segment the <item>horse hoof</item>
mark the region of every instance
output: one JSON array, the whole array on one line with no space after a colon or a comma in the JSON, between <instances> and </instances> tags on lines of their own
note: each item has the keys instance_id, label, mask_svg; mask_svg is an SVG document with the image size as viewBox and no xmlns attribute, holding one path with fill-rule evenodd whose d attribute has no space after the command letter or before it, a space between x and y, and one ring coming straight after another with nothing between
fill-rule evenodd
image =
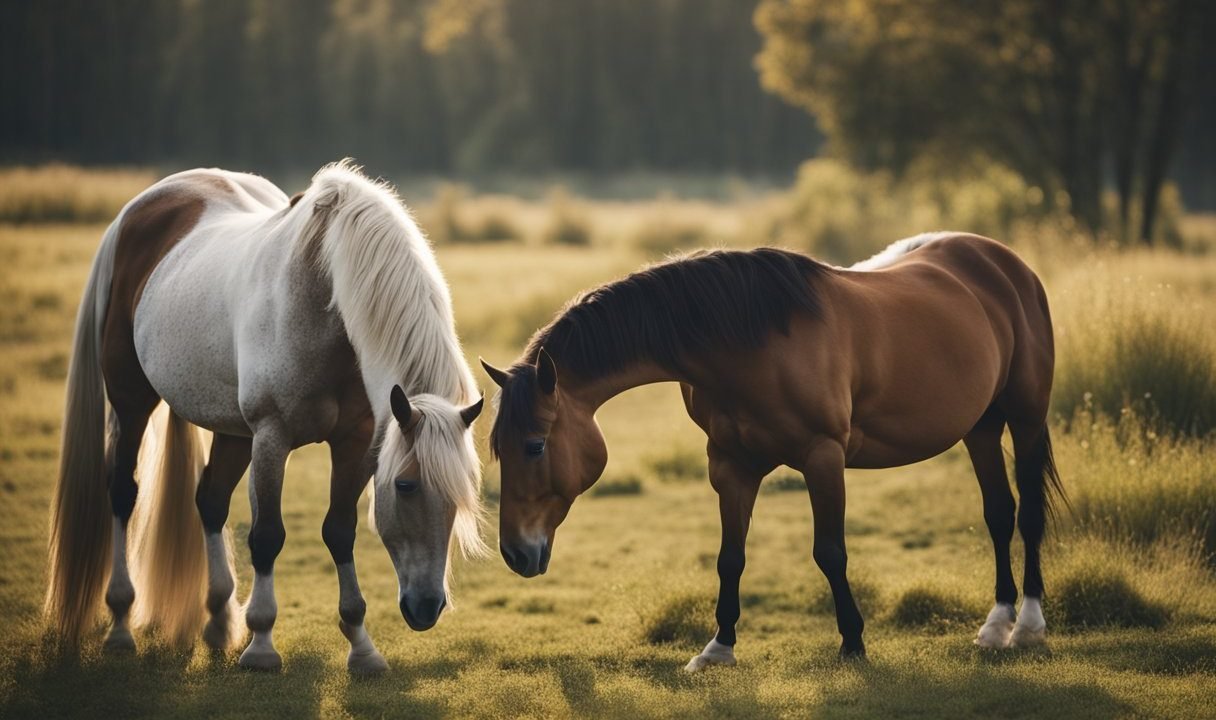
<instances>
[{"instance_id":1,"label":"horse hoof","mask_svg":"<svg viewBox=\"0 0 1216 720\"><path fill-rule=\"evenodd\" d=\"M276 672L282 669L282 658L273 648L269 649L256 648L252 645L241 654L239 661L240 667L251 670L269 672Z\"/></svg>"},{"instance_id":2,"label":"horse hoof","mask_svg":"<svg viewBox=\"0 0 1216 720\"><path fill-rule=\"evenodd\" d=\"M684 670L690 673L695 673L703 671L711 666L732 667L736 665L736 661L734 657L718 657L701 654L690 659Z\"/></svg>"},{"instance_id":3,"label":"horse hoof","mask_svg":"<svg viewBox=\"0 0 1216 720\"><path fill-rule=\"evenodd\" d=\"M348 671L354 676L369 676L378 675L388 670L388 664L382 655L377 650L373 650L369 653L358 654L351 652L348 656Z\"/></svg>"},{"instance_id":4,"label":"horse hoof","mask_svg":"<svg viewBox=\"0 0 1216 720\"><path fill-rule=\"evenodd\" d=\"M120 654L133 653L136 649L135 643L132 635L128 629L116 627L112 629L104 642L103 647L104 652L111 654Z\"/></svg>"},{"instance_id":5,"label":"horse hoof","mask_svg":"<svg viewBox=\"0 0 1216 720\"><path fill-rule=\"evenodd\" d=\"M981 648L992 649L1003 649L1009 646L1013 625L1009 623L1000 622L996 623L987 623L981 627L973 643Z\"/></svg>"},{"instance_id":6,"label":"horse hoof","mask_svg":"<svg viewBox=\"0 0 1216 720\"><path fill-rule=\"evenodd\" d=\"M230 642L230 636L228 622L224 621L220 621L213 617L205 626L202 635L204 641L212 650L219 651L227 650Z\"/></svg>"},{"instance_id":7,"label":"horse hoof","mask_svg":"<svg viewBox=\"0 0 1216 720\"><path fill-rule=\"evenodd\" d=\"M866 651L864 645L854 647L842 646L839 651L839 660L846 662L862 662L866 661Z\"/></svg>"},{"instance_id":8,"label":"horse hoof","mask_svg":"<svg viewBox=\"0 0 1216 720\"><path fill-rule=\"evenodd\" d=\"M1046 641L1046 629L1045 625L1037 627L1031 627L1019 624L1014 627L1010 639L1009 646L1013 648L1025 648L1036 647L1044 645Z\"/></svg>"}]
</instances>

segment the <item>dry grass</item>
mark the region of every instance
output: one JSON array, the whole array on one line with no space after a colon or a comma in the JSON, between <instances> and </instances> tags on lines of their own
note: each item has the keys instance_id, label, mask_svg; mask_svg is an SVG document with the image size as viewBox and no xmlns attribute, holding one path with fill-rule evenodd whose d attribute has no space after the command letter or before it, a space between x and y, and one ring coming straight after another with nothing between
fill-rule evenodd
<instances>
[{"instance_id":1,"label":"dry grass","mask_svg":"<svg viewBox=\"0 0 1216 720\"><path fill-rule=\"evenodd\" d=\"M63 372L73 312L102 226L0 227L0 570L0 605L7 617L0 635L0 717L456 716L460 717L687 716L960 717L1195 717L1206 713L1216 687L1216 583L1195 539L1211 522L1214 440L1151 438L1101 414L1054 427L1059 469L1078 509L1050 534L1044 552L1051 653L981 653L970 642L992 599L992 559L976 482L961 451L905 469L847 472L849 569L866 618L869 664L837 664L838 638L825 583L811 557L813 523L805 492L765 492L758 497L749 538L736 667L687 678L679 669L712 633L719 528L717 499L706 480L702 435L686 416L677 390L668 384L639 388L608 403L598 414L611 454L606 479L635 478L644 492L580 500L560 530L548 574L525 582L496 561L455 561L454 584L460 607L425 634L407 631L396 605L396 581L379 540L364 529L355 544L371 633L392 666L387 676L356 682L344 672L346 645L336 630L337 580L318 531L327 508L328 458L322 446L295 452L287 474L284 511L288 540L275 572L280 613L274 636L287 664L279 676L241 673L233 657L175 651L140 637L140 653L130 658L102 657L99 625L80 660L61 659L43 641L39 610L44 583L46 511L56 459ZM504 365L518 354L524 336L578 290L629 271L647 260L632 241L661 208L697 214L695 202L582 203L595 240L589 247L544 246L539 235L549 216L548 204L503 199L504 214L522 231L522 242L450 244L438 249L468 353ZM1209 261L1167 252L1130 254L1103 249L1088 257L1166 283L1199 308L1211 308L1216 289ZM1060 295L1070 276L1092 267L1042 239L1018 243L1047 278L1050 295L1064 317L1084 298ZM755 204L711 206L699 215L711 236L741 245ZM249 529L249 508L239 487L229 519L241 548ZM250 586L249 562L242 551L238 563L242 597ZM1120 275L1101 273L1076 280L1092 288ZM459 205L471 222L483 197ZM496 488L497 465L488 465L488 486ZM477 425L481 443L489 423Z\"/></svg>"},{"instance_id":2,"label":"dry grass","mask_svg":"<svg viewBox=\"0 0 1216 720\"><path fill-rule=\"evenodd\" d=\"M97 223L110 221L129 200L156 180L154 171L138 169L87 170L65 165L48 165L37 167L22 167L0 168L0 222L14 223L59 222Z\"/></svg>"}]
</instances>

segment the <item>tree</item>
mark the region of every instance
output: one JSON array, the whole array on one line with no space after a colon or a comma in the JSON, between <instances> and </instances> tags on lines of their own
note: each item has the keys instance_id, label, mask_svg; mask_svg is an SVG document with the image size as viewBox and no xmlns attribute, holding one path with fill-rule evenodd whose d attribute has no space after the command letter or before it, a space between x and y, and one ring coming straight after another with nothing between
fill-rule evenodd
<instances>
[{"instance_id":1,"label":"tree","mask_svg":"<svg viewBox=\"0 0 1216 720\"><path fill-rule=\"evenodd\" d=\"M841 3L830 0L761 0L755 20L766 42L757 60L765 87L814 113L836 151L863 168L884 167L901 173L915 162L931 161L939 170L953 171L978 155L1005 163L1049 191L1064 190L1073 216L1088 229L1097 230L1102 222L1101 196L1106 176L1114 174L1122 231L1130 232L1131 210L1139 193L1140 238L1150 242L1159 198L1180 129L1182 116L1199 80L1194 73L1204 31L1213 28L1213 4L1195 0L926 0L916 3L880 0Z\"/></svg>"}]
</instances>

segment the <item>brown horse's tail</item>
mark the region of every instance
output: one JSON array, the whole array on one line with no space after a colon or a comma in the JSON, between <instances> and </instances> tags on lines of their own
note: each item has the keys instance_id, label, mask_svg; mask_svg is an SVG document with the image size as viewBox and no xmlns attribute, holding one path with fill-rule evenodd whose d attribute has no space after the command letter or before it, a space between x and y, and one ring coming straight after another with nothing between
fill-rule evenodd
<instances>
[{"instance_id":1,"label":"brown horse's tail","mask_svg":"<svg viewBox=\"0 0 1216 720\"><path fill-rule=\"evenodd\" d=\"M207 567L203 528L195 503L195 492L203 470L205 454L202 431L163 406L149 425L164 439L158 444L150 434L140 461L140 499L131 518L131 569L136 591L133 618L135 625L155 627L167 641L177 645L188 645L198 634L204 619Z\"/></svg>"},{"instance_id":2,"label":"brown horse's tail","mask_svg":"<svg viewBox=\"0 0 1216 720\"><path fill-rule=\"evenodd\" d=\"M113 523L107 480L114 456L108 449L105 388L101 364L101 336L113 272L118 221L114 222L105 234L97 254L78 311L67 383L59 471L52 502L48 550L48 585L43 612L62 643L75 647L91 623L109 573Z\"/></svg>"},{"instance_id":3,"label":"brown horse's tail","mask_svg":"<svg viewBox=\"0 0 1216 720\"><path fill-rule=\"evenodd\" d=\"M1044 423L1036 438L1029 446L1028 451L1016 457L1015 475L1022 506L1030 505L1030 517L1039 517L1045 526L1046 521L1056 517L1060 506L1069 507L1069 502L1056 466L1048 427Z\"/></svg>"}]
</instances>

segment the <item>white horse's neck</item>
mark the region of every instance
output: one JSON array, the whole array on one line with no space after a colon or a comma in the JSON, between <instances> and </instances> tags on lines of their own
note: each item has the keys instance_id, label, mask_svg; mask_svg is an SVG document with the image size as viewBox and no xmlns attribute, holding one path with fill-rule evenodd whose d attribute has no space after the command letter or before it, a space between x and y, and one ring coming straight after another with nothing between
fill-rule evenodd
<instances>
[{"instance_id":1,"label":"white horse's neck","mask_svg":"<svg viewBox=\"0 0 1216 720\"><path fill-rule=\"evenodd\" d=\"M392 192L341 164L320 170L301 204L327 217L318 257L333 283L333 303L342 318L358 358L377 419L387 418L390 388L397 383L410 395L427 392L463 405L475 399L475 384L457 339L448 288L426 240Z\"/></svg>"}]
</instances>

